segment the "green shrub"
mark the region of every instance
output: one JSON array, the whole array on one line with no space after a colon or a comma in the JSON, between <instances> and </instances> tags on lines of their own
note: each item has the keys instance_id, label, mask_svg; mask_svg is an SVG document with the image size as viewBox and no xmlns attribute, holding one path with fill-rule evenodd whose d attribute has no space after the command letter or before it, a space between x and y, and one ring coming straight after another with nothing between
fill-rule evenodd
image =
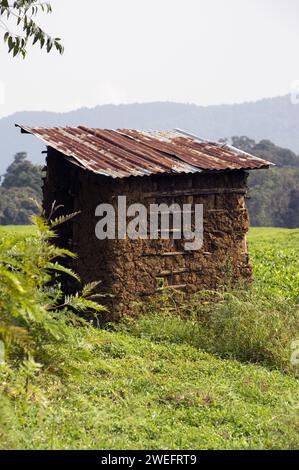
<instances>
[{"instance_id":1,"label":"green shrub","mask_svg":"<svg viewBox=\"0 0 299 470\"><path fill-rule=\"evenodd\" d=\"M60 275L67 275L79 281L78 276L69 269L58 263L57 259L76 256L65 249L59 248L52 243L55 233L53 229L60 223L66 222L73 216L69 216L50 222L36 216L34 220L38 230L34 236L23 237L16 234L4 234L0 239L0 339L5 343L5 352L19 358L31 358L36 350L42 347L49 338L53 340L62 340L66 335L66 324L70 322L79 323L79 318L73 313L89 310L100 313L104 308L94 302L92 292L97 283L90 284L83 289L82 293L71 296L64 296L61 286Z\"/></svg>"},{"instance_id":2,"label":"green shrub","mask_svg":"<svg viewBox=\"0 0 299 470\"><path fill-rule=\"evenodd\" d=\"M283 297L273 294L272 290L262 292L257 287L247 291L223 292L202 292L195 295L186 303L176 302L176 294L167 289L157 302L142 307L142 314L136 321L127 319L121 327L126 329L138 336L145 336L155 341L166 341L178 343L187 343L225 358L234 358L242 361L262 363L267 366L296 374L297 368L290 363L291 349L291 343L299 334L299 318L297 306L290 303L286 303Z\"/></svg>"},{"instance_id":3,"label":"green shrub","mask_svg":"<svg viewBox=\"0 0 299 470\"><path fill-rule=\"evenodd\" d=\"M299 284L298 267L299 230L253 229L250 235L250 250L254 273L254 284L245 290L240 289L229 292L199 292L192 299L184 303L182 295L165 288L159 297L149 305L137 305L136 307L141 316L137 321L128 320L120 326L139 336L147 336L156 341L166 341L178 343L187 343L226 358L234 358L248 362L256 362L298 375L298 367L291 365L291 343L299 338Z\"/></svg>"}]
</instances>

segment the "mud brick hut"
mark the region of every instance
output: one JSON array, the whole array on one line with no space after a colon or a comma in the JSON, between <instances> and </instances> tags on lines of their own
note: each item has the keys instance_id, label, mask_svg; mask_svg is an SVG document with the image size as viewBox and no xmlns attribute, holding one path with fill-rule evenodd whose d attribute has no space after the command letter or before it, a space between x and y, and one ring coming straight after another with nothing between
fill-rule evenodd
<instances>
[{"instance_id":1,"label":"mud brick hut","mask_svg":"<svg viewBox=\"0 0 299 470\"><path fill-rule=\"evenodd\" d=\"M247 248L246 234L249 227L249 219L246 204L248 171L270 167L271 163L243 152L226 144L210 142L182 131L150 132L131 130L107 130L82 127L74 128L35 128L21 127L22 132L32 134L47 144L47 164L43 190L45 211L48 215L53 204L62 205L64 214L80 211L80 215L60 228L59 244L67 247L79 255L73 267L79 274L83 283L101 280L101 290L114 294L114 312L130 311L131 302L146 301L158 291L161 277L165 286L171 286L189 293L204 289L215 289L228 283L251 279L251 269ZM173 239L165 240L160 236L155 240L147 239L99 240L94 233L98 219L95 214L96 207L102 203L116 204L118 195L127 196L127 204L141 203L148 207L152 203L204 204L204 245L199 251L185 251L184 240Z\"/></svg>"}]
</instances>

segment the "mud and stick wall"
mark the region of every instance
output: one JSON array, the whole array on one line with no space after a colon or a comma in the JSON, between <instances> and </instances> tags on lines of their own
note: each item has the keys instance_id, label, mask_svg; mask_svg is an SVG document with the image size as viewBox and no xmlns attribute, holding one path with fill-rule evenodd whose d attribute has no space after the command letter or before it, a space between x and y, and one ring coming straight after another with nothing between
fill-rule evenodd
<instances>
[{"instance_id":1,"label":"mud and stick wall","mask_svg":"<svg viewBox=\"0 0 299 470\"><path fill-rule=\"evenodd\" d=\"M52 151L48 157L48 170L44 188L44 205L48 211L53 201L64 206L62 213L81 211L79 215L71 222L67 223L60 233L60 243L79 255L72 266L79 274L83 284L95 281L101 281L100 292L114 295L105 299L110 308L110 318L115 319L122 313L129 314L133 312L132 304L136 302L145 302L158 292L160 284L175 286L188 294L204 289L214 289L250 280L252 275L246 244L246 236L249 226L248 214L245 203L247 174L245 171L207 172L192 174L168 175L158 175L117 179L94 174L66 161L63 156ZM149 208L150 204L172 203L185 204L203 204L204 216L204 245L199 251L185 251L185 240L130 240L97 240L95 233L95 228L99 218L95 216L96 207L103 203L113 204L117 213L117 196L127 196L127 206L134 203L141 203Z\"/></svg>"}]
</instances>

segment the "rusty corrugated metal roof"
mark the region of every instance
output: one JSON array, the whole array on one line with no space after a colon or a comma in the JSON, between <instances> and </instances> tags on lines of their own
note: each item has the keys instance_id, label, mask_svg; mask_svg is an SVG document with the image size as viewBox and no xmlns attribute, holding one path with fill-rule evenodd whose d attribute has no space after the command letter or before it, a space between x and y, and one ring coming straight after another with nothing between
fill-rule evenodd
<instances>
[{"instance_id":1,"label":"rusty corrugated metal roof","mask_svg":"<svg viewBox=\"0 0 299 470\"><path fill-rule=\"evenodd\" d=\"M69 158L75 163L82 167L95 173L113 177L120 177L139 176L163 173L186 173L199 172L205 170L213 170L217 171L242 169L246 170L266 168L273 164L227 145L208 141L180 130L166 131L145 131L124 129L112 130L84 127L44 128L19 126L23 132L32 134Z\"/></svg>"}]
</instances>

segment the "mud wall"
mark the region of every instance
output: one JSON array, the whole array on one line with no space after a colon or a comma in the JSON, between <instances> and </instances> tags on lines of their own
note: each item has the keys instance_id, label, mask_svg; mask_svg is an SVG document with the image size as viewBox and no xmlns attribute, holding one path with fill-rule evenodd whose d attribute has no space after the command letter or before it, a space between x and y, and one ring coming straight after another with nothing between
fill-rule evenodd
<instances>
[{"instance_id":1,"label":"mud wall","mask_svg":"<svg viewBox=\"0 0 299 470\"><path fill-rule=\"evenodd\" d=\"M80 274L83 283L101 280L100 292L114 295L108 301L112 319L122 313L131 314L133 302L145 301L158 292L160 279L164 279L164 285L176 286L187 294L202 289L216 289L222 286L235 284L240 281L248 281L251 277L251 269L247 252L246 239L249 223L245 200L247 174L243 171L235 171L219 173L207 172L185 175L161 175L115 179L93 174L67 162L54 152L48 159L48 172L45 187L45 206L49 207L51 202L55 200L66 207L62 210L81 211L79 215L61 233L60 241L79 255L72 267ZM147 206L154 203L204 204L204 245L199 251L185 251L185 240L98 240L95 235L95 227L99 219L95 214L96 207L102 203L113 204L117 213L117 199L118 195L125 195L127 199L127 206L134 203L141 203Z\"/></svg>"}]
</instances>

